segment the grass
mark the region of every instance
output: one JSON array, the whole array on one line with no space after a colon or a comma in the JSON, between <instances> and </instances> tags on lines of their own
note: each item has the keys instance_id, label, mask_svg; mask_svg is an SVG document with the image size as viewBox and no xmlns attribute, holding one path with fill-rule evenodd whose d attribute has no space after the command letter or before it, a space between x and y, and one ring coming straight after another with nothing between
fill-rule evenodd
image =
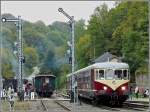
<instances>
[{"instance_id":1,"label":"grass","mask_svg":"<svg viewBox=\"0 0 150 112\"><path fill-rule=\"evenodd\" d=\"M14 110L21 112L28 112L26 111L31 109L30 105L28 101L21 102L19 101L15 101L14 106ZM4 101L3 100L2 105L3 112L9 112L9 102L8 101Z\"/></svg>"}]
</instances>

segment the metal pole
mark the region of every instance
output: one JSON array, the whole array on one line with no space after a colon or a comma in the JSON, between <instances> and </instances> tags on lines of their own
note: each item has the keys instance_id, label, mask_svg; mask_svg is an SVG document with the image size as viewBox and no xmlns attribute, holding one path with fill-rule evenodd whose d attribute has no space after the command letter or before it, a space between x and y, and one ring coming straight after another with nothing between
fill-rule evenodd
<instances>
[{"instance_id":1,"label":"metal pole","mask_svg":"<svg viewBox=\"0 0 150 112\"><path fill-rule=\"evenodd\" d=\"M72 35L72 74L75 70L75 63L74 50L74 17L72 15L72 26L71 24L72 29L71 27L72 31L71 29Z\"/></svg>"},{"instance_id":2,"label":"metal pole","mask_svg":"<svg viewBox=\"0 0 150 112\"><path fill-rule=\"evenodd\" d=\"M150 50L149 53L149 64L148 68L149 72L148 71L149 75L149 82L150 80ZM149 20L150 18L150 1L148 1L149 6L148 4L149 10ZM149 23L149 42L150 40L150 21ZM150 112L150 94L149 96L149 112ZM149 83L149 94L150 92L150 81ZM149 45L149 51L150 49L150 43Z\"/></svg>"},{"instance_id":3,"label":"metal pole","mask_svg":"<svg viewBox=\"0 0 150 112\"><path fill-rule=\"evenodd\" d=\"M19 62L18 67L18 78L17 76L18 82L18 90L21 94L22 96L23 85L22 78L22 74L23 60L22 44L22 23L21 16L17 16L19 17L16 19L10 19L2 18L2 22L16 22L17 23L18 35L18 47L17 45L18 53L18 64Z\"/></svg>"},{"instance_id":4,"label":"metal pole","mask_svg":"<svg viewBox=\"0 0 150 112\"><path fill-rule=\"evenodd\" d=\"M75 70L75 62L74 49L74 17L72 16L71 28L72 40L72 74ZM76 87L75 82L76 84L75 80L75 76L73 74L72 76L72 84L74 87L75 88L72 87L73 90L72 90L74 93L74 103L75 103L77 99L76 96L77 96L76 93L75 87L76 89L75 85Z\"/></svg>"},{"instance_id":5,"label":"metal pole","mask_svg":"<svg viewBox=\"0 0 150 112\"><path fill-rule=\"evenodd\" d=\"M3 88L2 75L2 71L1 73L2 69L2 62L0 65L0 112L2 112L2 103L1 96ZM0 59L0 61L1 62L3 60ZM0 58L3 58L1 56ZM0 46L2 47L2 45ZM0 49L2 50L2 48ZM2 54L0 55L2 56ZM2 44L2 43L1 42L1 44ZM1 53L2 53L2 52L1 51Z\"/></svg>"},{"instance_id":6,"label":"metal pole","mask_svg":"<svg viewBox=\"0 0 150 112\"><path fill-rule=\"evenodd\" d=\"M76 87L75 82L76 84L75 79L75 75L74 77L73 73L75 70L75 57L74 53L75 55L74 50L75 52L74 47L74 25L75 27L74 23L75 25L74 17L69 15L61 8L59 8L58 11L64 14L71 22L71 29L72 41L71 48L72 62L71 60L72 64L72 75L71 79L72 77L71 86L71 100L74 95L74 107L73 111L75 112L75 101L77 100L77 96L75 88L76 88L75 85ZM72 97L72 91L74 93Z\"/></svg>"},{"instance_id":7,"label":"metal pole","mask_svg":"<svg viewBox=\"0 0 150 112\"><path fill-rule=\"evenodd\" d=\"M1 25L0 26L1 32L0 37L1 35L0 42L0 112L2 112L2 106L1 93L3 89L2 75L2 22L1 20Z\"/></svg>"},{"instance_id":8,"label":"metal pole","mask_svg":"<svg viewBox=\"0 0 150 112\"><path fill-rule=\"evenodd\" d=\"M22 69L23 63L22 65L23 61L22 63L23 59L22 46L22 23L21 16L18 16L18 37L19 35L18 42L18 56L19 60L19 64L18 68L19 66L18 73L18 82L19 86L18 84L19 88L20 93L23 89L22 75Z\"/></svg>"}]
</instances>

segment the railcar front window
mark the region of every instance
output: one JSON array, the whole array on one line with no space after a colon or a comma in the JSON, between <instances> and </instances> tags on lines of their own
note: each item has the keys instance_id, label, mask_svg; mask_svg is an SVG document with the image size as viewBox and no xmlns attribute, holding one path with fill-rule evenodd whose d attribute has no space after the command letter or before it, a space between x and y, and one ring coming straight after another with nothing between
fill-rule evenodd
<instances>
[{"instance_id":1,"label":"railcar front window","mask_svg":"<svg viewBox=\"0 0 150 112\"><path fill-rule=\"evenodd\" d=\"M114 78L117 79L128 79L128 70L115 70Z\"/></svg>"},{"instance_id":2,"label":"railcar front window","mask_svg":"<svg viewBox=\"0 0 150 112\"><path fill-rule=\"evenodd\" d=\"M122 70L115 70L114 78L117 79L122 79Z\"/></svg>"},{"instance_id":3,"label":"railcar front window","mask_svg":"<svg viewBox=\"0 0 150 112\"><path fill-rule=\"evenodd\" d=\"M113 79L114 73L115 72L111 69L107 69L109 70L106 70L106 79Z\"/></svg>"}]
</instances>

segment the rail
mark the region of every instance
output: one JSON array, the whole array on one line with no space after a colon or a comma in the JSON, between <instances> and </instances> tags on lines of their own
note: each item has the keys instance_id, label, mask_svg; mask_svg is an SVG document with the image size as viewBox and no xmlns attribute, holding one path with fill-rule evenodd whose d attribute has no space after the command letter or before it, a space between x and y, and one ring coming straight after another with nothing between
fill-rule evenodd
<instances>
[{"instance_id":1,"label":"rail","mask_svg":"<svg viewBox=\"0 0 150 112\"><path fill-rule=\"evenodd\" d=\"M44 111L48 111L47 107L45 106L47 105L45 105L43 100L40 100Z\"/></svg>"},{"instance_id":2,"label":"rail","mask_svg":"<svg viewBox=\"0 0 150 112\"><path fill-rule=\"evenodd\" d=\"M63 108L68 111L70 111L72 110L68 108L68 107L57 101L53 101Z\"/></svg>"}]
</instances>

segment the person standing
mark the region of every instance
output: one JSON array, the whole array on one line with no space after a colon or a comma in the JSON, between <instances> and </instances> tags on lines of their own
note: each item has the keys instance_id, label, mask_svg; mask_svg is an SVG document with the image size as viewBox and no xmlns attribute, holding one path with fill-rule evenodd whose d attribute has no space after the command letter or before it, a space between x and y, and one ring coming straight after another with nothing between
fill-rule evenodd
<instances>
[{"instance_id":1,"label":"person standing","mask_svg":"<svg viewBox=\"0 0 150 112\"><path fill-rule=\"evenodd\" d=\"M31 84L31 98L29 99L34 100L34 95L35 97L34 92L34 88Z\"/></svg>"},{"instance_id":2,"label":"person standing","mask_svg":"<svg viewBox=\"0 0 150 112\"><path fill-rule=\"evenodd\" d=\"M147 88L144 93L144 97L148 97L149 95L149 90Z\"/></svg>"},{"instance_id":3,"label":"person standing","mask_svg":"<svg viewBox=\"0 0 150 112\"><path fill-rule=\"evenodd\" d=\"M136 86L135 91L136 98L138 98L139 90L138 86Z\"/></svg>"},{"instance_id":4,"label":"person standing","mask_svg":"<svg viewBox=\"0 0 150 112\"><path fill-rule=\"evenodd\" d=\"M130 95L130 100L132 100L132 86L130 86L130 90L129 97Z\"/></svg>"},{"instance_id":5,"label":"person standing","mask_svg":"<svg viewBox=\"0 0 150 112\"><path fill-rule=\"evenodd\" d=\"M10 112L14 111L14 89L10 87L9 86L8 93L8 99L10 106Z\"/></svg>"}]
</instances>

